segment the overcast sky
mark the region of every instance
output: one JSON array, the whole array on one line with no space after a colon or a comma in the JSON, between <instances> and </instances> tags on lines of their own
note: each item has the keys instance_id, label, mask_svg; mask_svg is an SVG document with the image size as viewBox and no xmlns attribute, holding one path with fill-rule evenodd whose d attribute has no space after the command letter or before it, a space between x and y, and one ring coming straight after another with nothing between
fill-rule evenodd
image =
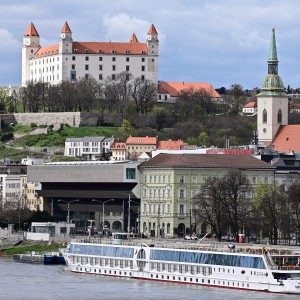
<instances>
[{"instance_id":1,"label":"overcast sky","mask_svg":"<svg viewBox=\"0 0 300 300\"><path fill-rule=\"evenodd\" d=\"M262 81L267 72L267 61L272 27L276 29L277 48L279 63L279 73L285 86L300 87L300 0L294 0L140 0L58 0L45 1L29 0L0 0L0 86L21 83L21 54L23 35L32 20L40 36L42 46L58 43L61 28L66 20L73 33L73 41L108 41L127 42L134 31L140 42L144 42L150 25L154 24L159 34L159 80L170 81L210 82L215 88L224 87L229 88L231 84L240 83L246 90L261 86Z\"/></svg>"}]
</instances>

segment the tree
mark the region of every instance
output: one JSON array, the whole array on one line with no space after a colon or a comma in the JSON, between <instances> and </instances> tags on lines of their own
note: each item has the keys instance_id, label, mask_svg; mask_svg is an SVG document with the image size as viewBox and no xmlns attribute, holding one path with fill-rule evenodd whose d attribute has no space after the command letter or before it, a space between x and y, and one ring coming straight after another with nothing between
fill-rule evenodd
<instances>
[{"instance_id":1,"label":"tree","mask_svg":"<svg viewBox=\"0 0 300 300\"><path fill-rule=\"evenodd\" d=\"M139 77L133 80L129 85L129 93L135 104L136 110L142 114L146 114L150 112L153 106L157 99L157 88L156 84L155 84L149 80L143 80Z\"/></svg>"},{"instance_id":2,"label":"tree","mask_svg":"<svg viewBox=\"0 0 300 300\"><path fill-rule=\"evenodd\" d=\"M278 232L280 228L280 225L286 214L287 207L286 202L286 198L282 190L278 184L275 182L271 184L265 184L258 187L256 191L255 203L255 207L256 215L257 219L262 220L262 225L266 227L268 231L270 243L276 245L278 241Z\"/></svg>"},{"instance_id":3,"label":"tree","mask_svg":"<svg viewBox=\"0 0 300 300\"><path fill-rule=\"evenodd\" d=\"M134 135L134 129L131 125L129 121L125 119L123 119L122 124L122 125L119 129L120 134L124 135L122 136L127 136Z\"/></svg>"}]
</instances>

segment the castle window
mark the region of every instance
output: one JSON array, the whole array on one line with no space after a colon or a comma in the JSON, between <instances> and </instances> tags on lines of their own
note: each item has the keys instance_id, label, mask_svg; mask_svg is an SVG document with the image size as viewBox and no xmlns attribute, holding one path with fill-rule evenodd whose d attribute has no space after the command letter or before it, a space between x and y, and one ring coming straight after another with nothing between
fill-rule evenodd
<instances>
[{"instance_id":1,"label":"castle window","mask_svg":"<svg viewBox=\"0 0 300 300\"><path fill-rule=\"evenodd\" d=\"M112 67L112 71L116 71L116 66L114 64Z\"/></svg>"},{"instance_id":2,"label":"castle window","mask_svg":"<svg viewBox=\"0 0 300 300\"><path fill-rule=\"evenodd\" d=\"M89 61L89 57L87 55L85 58L86 61Z\"/></svg>"},{"instance_id":3,"label":"castle window","mask_svg":"<svg viewBox=\"0 0 300 300\"><path fill-rule=\"evenodd\" d=\"M126 71L129 71L129 66L126 66Z\"/></svg>"},{"instance_id":4,"label":"castle window","mask_svg":"<svg viewBox=\"0 0 300 300\"><path fill-rule=\"evenodd\" d=\"M145 66L141 66L141 71L145 71Z\"/></svg>"},{"instance_id":5,"label":"castle window","mask_svg":"<svg viewBox=\"0 0 300 300\"><path fill-rule=\"evenodd\" d=\"M99 74L99 80L102 80L103 78L102 74Z\"/></svg>"},{"instance_id":6,"label":"castle window","mask_svg":"<svg viewBox=\"0 0 300 300\"><path fill-rule=\"evenodd\" d=\"M283 110L279 109L277 117L277 121L278 123L282 123L282 111Z\"/></svg>"},{"instance_id":7,"label":"castle window","mask_svg":"<svg viewBox=\"0 0 300 300\"><path fill-rule=\"evenodd\" d=\"M144 81L145 80L145 76L143 75L141 75L141 80Z\"/></svg>"},{"instance_id":8,"label":"castle window","mask_svg":"<svg viewBox=\"0 0 300 300\"><path fill-rule=\"evenodd\" d=\"M104 59L101 57L99 57L99 61L102 61Z\"/></svg>"},{"instance_id":9,"label":"castle window","mask_svg":"<svg viewBox=\"0 0 300 300\"><path fill-rule=\"evenodd\" d=\"M115 80L115 74L112 74L112 80Z\"/></svg>"},{"instance_id":10,"label":"castle window","mask_svg":"<svg viewBox=\"0 0 300 300\"><path fill-rule=\"evenodd\" d=\"M112 61L116 61L116 57L112 57Z\"/></svg>"},{"instance_id":11,"label":"castle window","mask_svg":"<svg viewBox=\"0 0 300 300\"><path fill-rule=\"evenodd\" d=\"M85 70L89 70L89 65L85 65Z\"/></svg>"},{"instance_id":12,"label":"castle window","mask_svg":"<svg viewBox=\"0 0 300 300\"><path fill-rule=\"evenodd\" d=\"M129 57L126 57L126 62L129 62L130 58L129 60Z\"/></svg>"},{"instance_id":13,"label":"castle window","mask_svg":"<svg viewBox=\"0 0 300 300\"><path fill-rule=\"evenodd\" d=\"M102 65L99 65L99 70L102 71L103 69Z\"/></svg>"},{"instance_id":14,"label":"castle window","mask_svg":"<svg viewBox=\"0 0 300 300\"><path fill-rule=\"evenodd\" d=\"M267 111L265 108L263 111L263 123L267 123Z\"/></svg>"},{"instance_id":15,"label":"castle window","mask_svg":"<svg viewBox=\"0 0 300 300\"><path fill-rule=\"evenodd\" d=\"M145 62L145 58L144 57L140 59L142 60L140 61Z\"/></svg>"}]
</instances>

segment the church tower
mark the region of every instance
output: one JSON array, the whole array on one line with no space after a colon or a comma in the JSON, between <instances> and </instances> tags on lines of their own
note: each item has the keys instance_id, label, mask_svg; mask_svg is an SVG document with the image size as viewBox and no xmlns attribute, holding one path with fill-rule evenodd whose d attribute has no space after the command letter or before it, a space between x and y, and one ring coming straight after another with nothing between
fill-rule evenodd
<instances>
[{"instance_id":1,"label":"church tower","mask_svg":"<svg viewBox=\"0 0 300 300\"><path fill-rule=\"evenodd\" d=\"M146 42L148 50L148 67L149 77L152 81L157 83L158 81L158 48L159 42L158 37L158 33L154 25L152 24L149 29L148 33L147 34L147 42Z\"/></svg>"},{"instance_id":2,"label":"church tower","mask_svg":"<svg viewBox=\"0 0 300 300\"><path fill-rule=\"evenodd\" d=\"M68 53L72 53L72 44L73 40L72 39L72 32L67 22L65 22L62 28L60 36L59 49L59 53L62 54Z\"/></svg>"},{"instance_id":3,"label":"church tower","mask_svg":"<svg viewBox=\"0 0 300 300\"><path fill-rule=\"evenodd\" d=\"M22 86L26 86L27 83L30 79L30 59L37 53L41 46L40 45L40 38L38 33L33 23L31 22L23 37L22 58Z\"/></svg>"},{"instance_id":4,"label":"church tower","mask_svg":"<svg viewBox=\"0 0 300 300\"><path fill-rule=\"evenodd\" d=\"M276 44L275 33L275 29L273 28L272 32L268 63L268 73L263 81L261 92L257 96L257 120L258 140L259 144L269 145L273 140L280 126L288 124L288 97L285 91L283 83L278 73L278 64Z\"/></svg>"}]
</instances>

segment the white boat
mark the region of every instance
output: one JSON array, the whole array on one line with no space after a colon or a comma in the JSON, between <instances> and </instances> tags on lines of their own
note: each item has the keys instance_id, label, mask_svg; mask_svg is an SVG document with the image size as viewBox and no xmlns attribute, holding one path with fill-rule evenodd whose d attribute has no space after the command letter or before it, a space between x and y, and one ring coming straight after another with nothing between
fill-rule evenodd
<instances>
[{"instance_id":1,"label":"white boat","mask_svg":"<svg viewBox=\"0 0 300 300\"><path fill-rule=\"evenodd\" d=\"M277 266L272 258L272 250L278 256L281 250L261 247L250 247L237 245L234 252L221 243L200 244L196 241L181 243L167 243L161 241L154 245L140 242L132 243L124 234L119 236L115 235L111 241L85 241L75 240L71 241L67 248L62 251L68 268L71 272L84 273L148 280L200 285L215 287L268 292L277 293L300 294L300 266ZM298 252L299 261L300 257Z\"/></svg>"}]
</instances>

